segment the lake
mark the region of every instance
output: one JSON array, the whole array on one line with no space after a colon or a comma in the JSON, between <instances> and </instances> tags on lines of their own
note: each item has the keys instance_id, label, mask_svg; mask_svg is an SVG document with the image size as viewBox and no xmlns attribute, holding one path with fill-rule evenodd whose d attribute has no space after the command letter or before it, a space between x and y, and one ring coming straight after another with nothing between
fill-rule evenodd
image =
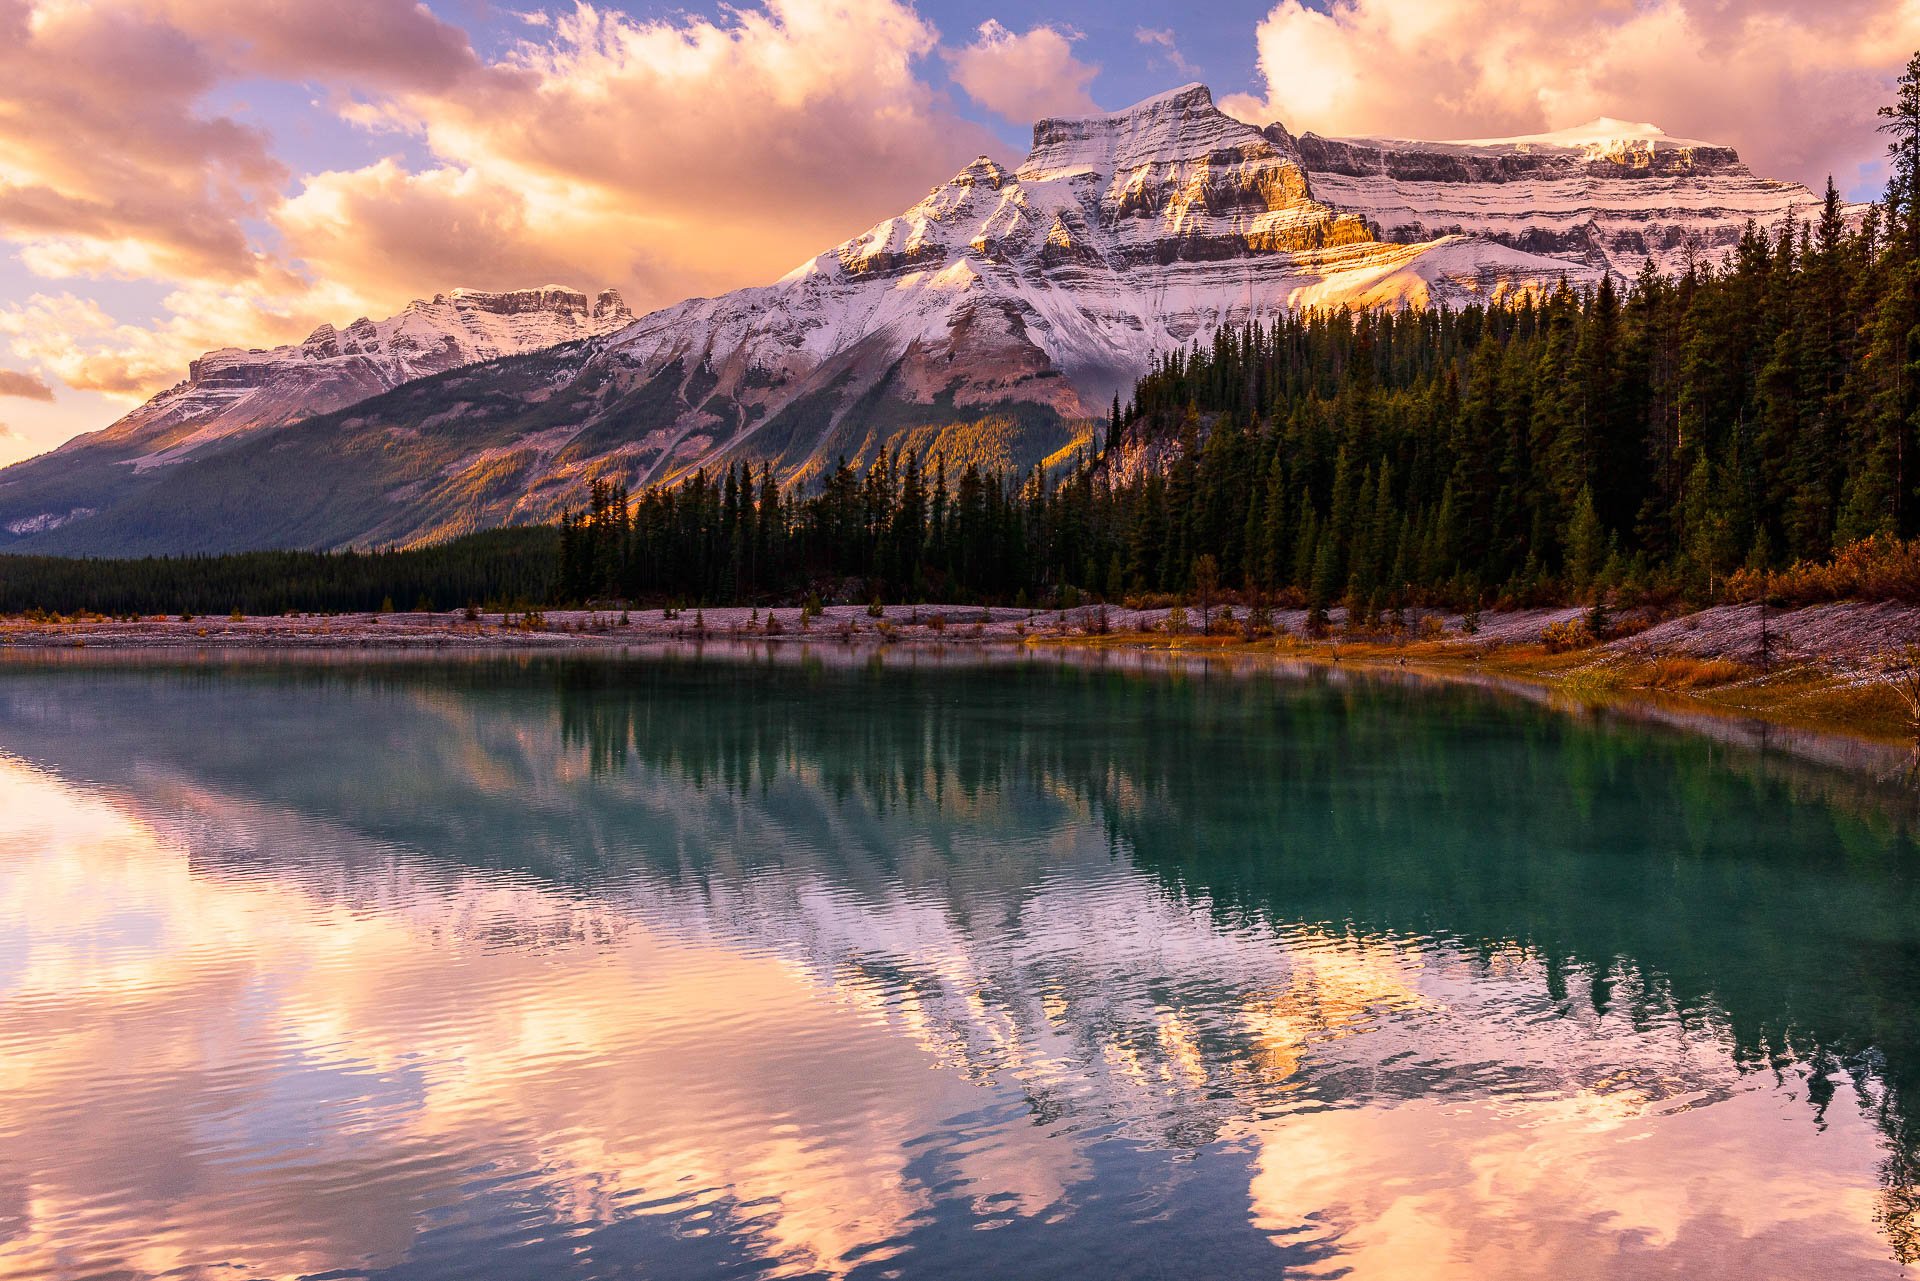
<instances>
[{"instance_id":1,"label":"lake","mask_svg":"<svg viewBox=\"0 0 1920 1281\"><path fill-rule=\"evenodd\" d=\"M982 661L898 652L412 660L0 664L0 1277L717 1277L1895 1277L1920 1250L1920 878L1912 787L1708 735L1451 684L1334 673L1007 656Z\"/></svg>"}]
</instances>

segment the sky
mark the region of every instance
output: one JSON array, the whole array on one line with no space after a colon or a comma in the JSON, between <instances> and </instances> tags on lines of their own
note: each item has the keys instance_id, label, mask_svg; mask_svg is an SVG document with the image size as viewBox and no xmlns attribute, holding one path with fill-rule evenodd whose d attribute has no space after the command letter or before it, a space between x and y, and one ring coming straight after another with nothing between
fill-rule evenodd
<instances>
[{"instance_id":1,"label":"sky","mask_svg":"<svg viewBox=\"0 0 1920 1281\"><path fill-rule=\"evenodd\" d=\"M1565 128L1604 114L1738 147L1756 172L1874 197L1885 179L1874 111L1920 40L1920 0L1216 0L1200 7L1127 0L1051 0L1014 6L982 0L697 0L686 5L453 0L0 0L0 465L98 428L184 376L190 359L217 346L270 346L457 287L618 287L636 312L779 277L798 263L904 208L981 152L1016 165L1036 117L1112 110L1192 80L1210 84L1224 109L1258 124L1279 119L1297 132L1473 139Z\"/></svg>"}]
</instances>

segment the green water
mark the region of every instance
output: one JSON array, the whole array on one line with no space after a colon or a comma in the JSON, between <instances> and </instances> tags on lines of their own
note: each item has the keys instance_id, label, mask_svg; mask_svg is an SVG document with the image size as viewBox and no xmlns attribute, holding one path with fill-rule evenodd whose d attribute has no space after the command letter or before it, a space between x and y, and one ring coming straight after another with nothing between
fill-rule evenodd
<instances>
[{"instance_id":1,"label":"green water","mask_svg":"<svg viewBox=\"0 0 1920 1281\"><path fill-rule=\"evenodd\" d=\"M0 665L0 1276L1711 1277L1898 1276L1915 1253L1915 1108L1920 1089L1920 870L1905 785L1656 726L1573 714L1462 686L1206 667L1140 671L1054 658L957 661L837 653L574 660Z\"/></svg>"}]
</instances>

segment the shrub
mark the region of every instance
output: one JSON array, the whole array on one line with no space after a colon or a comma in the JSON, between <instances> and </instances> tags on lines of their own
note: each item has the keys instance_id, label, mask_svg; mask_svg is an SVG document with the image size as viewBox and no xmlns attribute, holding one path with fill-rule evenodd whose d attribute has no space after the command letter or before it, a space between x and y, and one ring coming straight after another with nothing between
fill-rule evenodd
<instances>
[{"instance_id":1,"label":"shrub","mask_svg":"<svg viewBox=\"0 0 1920 1281\"><path fill-rule=\"evenodd\" d=\"M1734 599L1771 600L1798 606L1846 599L1885 600L1920 603L1920 539L1905 540L1883 535L1860 540L1836 551L1827 562L1802 562L1782 571L1738 570L1728 581L1728 595Z\"/></svg>"},{"instance_id":2,"label":"shrub","mask_svg":"<svg viewBox=\"0 0 1920 1281\"><path fill-rule=\"evenodd\" d=\"M1595 639L1584 616L1550 624L1544 628L1541 634L1541 641L1550 653L1561 653L1587 647L1594 643Z\"/></svg>"}]
</instances>

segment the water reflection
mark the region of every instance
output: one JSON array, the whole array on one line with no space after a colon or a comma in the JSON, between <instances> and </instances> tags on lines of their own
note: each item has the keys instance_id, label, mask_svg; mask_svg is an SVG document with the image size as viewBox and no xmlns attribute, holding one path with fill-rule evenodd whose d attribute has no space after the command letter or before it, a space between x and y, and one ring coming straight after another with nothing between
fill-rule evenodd
<instances>
[{"instance_id":1,"label":"water reflection","mask_svg":"<svg viewBox=\"0 0 1920 1281\"><path fill-rule=\"evenodd\" d=\"M248 1275L962 1274L1575 1276L1893 1274L1910 1244L1917 905L1906 818L1834 776L1775 767L1704 741L1580 725L1469 692L1274 680L1141 679L1073 668L959 670L653 662L352 668L10 671L0 682L0 999L0 1276L159 1274L234 1265Z\"/></svg>"}]
</instances>

